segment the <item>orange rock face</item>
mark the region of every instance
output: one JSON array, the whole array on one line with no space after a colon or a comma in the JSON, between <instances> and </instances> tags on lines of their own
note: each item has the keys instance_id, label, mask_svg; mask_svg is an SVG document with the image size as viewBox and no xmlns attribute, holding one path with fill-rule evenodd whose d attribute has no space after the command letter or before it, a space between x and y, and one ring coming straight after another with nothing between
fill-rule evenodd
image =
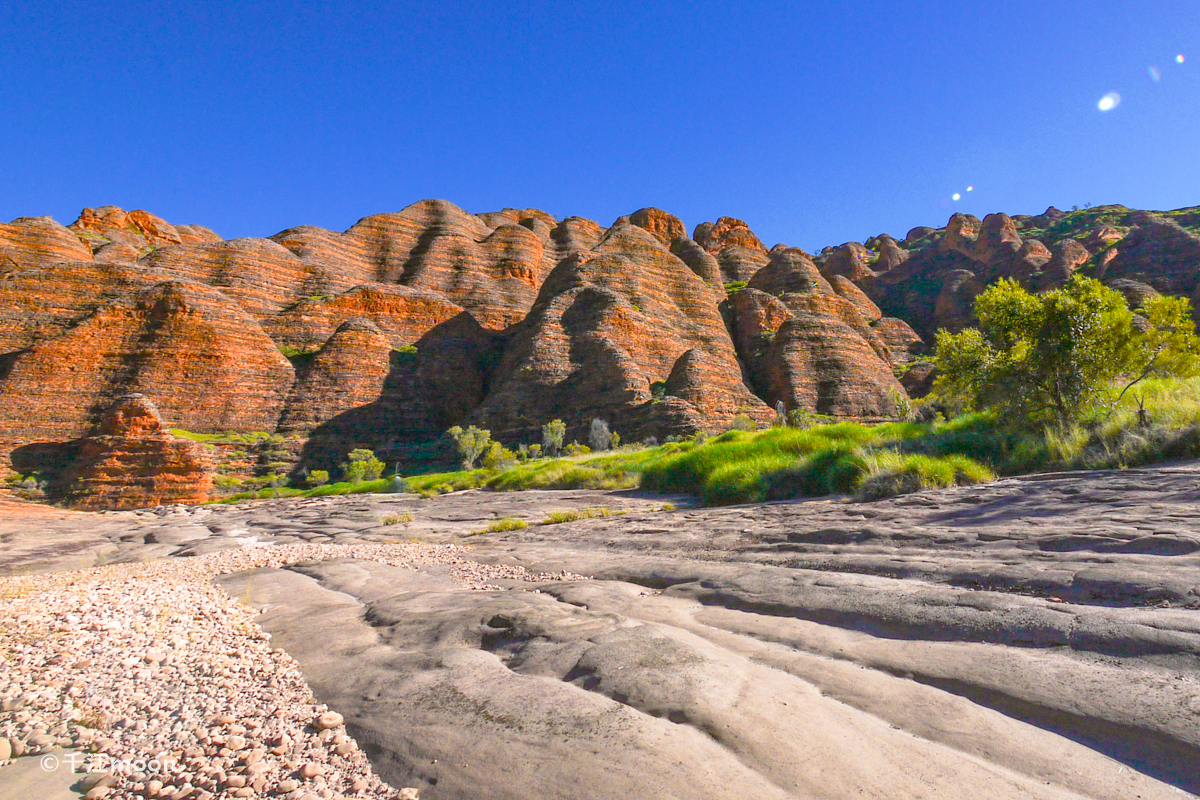
<instances>
[{"instance_id":1,"label":"orange rock face","mask_svg":"<svg viewBox=\"0 0 1200 800\"><path fill-rule=\"evenodd\" d=\"M95 431L77 443L71 465L59 480L65 490L61 497L72 505L85 510L116 509L134 509L171 503L204 503L212 491L212 463L202 447L193 441L172 437L153 403L141 395L127 395L118 399L102 418Z\"/></svg>"},{"instance_id":2,"label":"orange rock face","mask_svg":"<svg viewBox=\"0 0 1200 800\"><path fill-rule=\"evenodd\" d=\"M683 223L678 217L656 208L643 208L630 215L629 222L650 232L665 245L669 246L673 240L686 237L686 229Z\"/></svg>"},{"instance_id":3,"label":"orange rock face","mask_svg":"<svg viewBox=\"0 0 1200 800\"><path fill-rule=\"evenodd\" d=\"M0 227L0 473L17 453L28 473L41 457L84 440L116 400L131 391L144 394L172 425L202 433L284 433L303 465L335 469L352 447L370 447L391 464L433 466L448 448L441 432L454 424L479 423L509 443L539 441L541 424L556 417L569 422L569 437L583 439L592 417L603 418L626 439L723 428L738 413L766 420L776 402L848 417L887 415L897 386L891 366L916 359L929 339L936 328L969 325L973 297L997 277L1014 277L1036 289L1058 285L1077 269L1200 298L1199 217L1108 211L1094 229L1071 228L1071 215L953 217L944 230L913 229L903 246L889 235L827 249L815 256L780 244L768 251L744 222L728 217L698 225L689 239L682 220L657 208L642 208L606 228L591 220L517 208L473 214L445 201L426 199L394 213L367 216L343 232L301 225L266 238L221 239L203 227L173 224L142 210L88 208L67 228L47 218L24 218ZM721 284L748 283L728 298Z\"/></svg>"},{"instance_id":4,"label":"orange rock face","mask_svg":"<svg viewBox=\"0 0 1200 800\"><path fill-rule=\"evenodd\" d=\"M17 354L0 386L0 427L8 436L34 440L66 440L82 436L117 397L132 392L144 393L179 427L200 432L274 430L293 379L293 369L256 322L233 302L211 287L168 281L104 305L57 336L36 343Z\"/></svg>"},{"instance_id":5,"label":"orange rock face","mask_svg":"<svg viewBox=\"0 0 1200 800\"><path fill-rule=\"evenodd\" d=\"M376 325L366 320L352 320L342 324L318 352L298 368L296 380L279 423L281 433L308 433L322 423L340 414L376 401L381 395L391 368L392 345Z\"/></svg>"},{"instance_id":6,"label":"orange rock face","mask_svg":"<svg viewBox=\"0 0 1200 800\"><path fill-rule=\"evenodd\" d=\"M707 381L703 391L687 391L685 400L714 423L744 410L765 415L766 407L742 384L741 371L716 306L722 293L702 281L688 266L671 254L657 237L636 225L615 226L593 250L564 260L547 279L529 317L514 331L484 404L475 414L480 423L513 440L539 441L541 425L557 417L567 422L570 436L580 437L593 416L605 419L625 438L640 438L653 416L651 384L668 381L682 356L694 350L681 368L678 386L690 385L686 376L700 369L686 364L702 364Z\"/></svg>"},{"instance_id":7,"label":"orange rock face","mask_svg":"<svg viewBox=\"0 0 1200 800\"><path fill-rule=\"evenodd\" d=\"M74 457L69 467L58 479L57 495L76 507L88 510L107 509L129 509L173 503L197 503L206 501L213 488L213 467L203 447L194 442L172 437L156 407L144 395L130 394L120 398L107 410L93 432L76 443Z\"/></svg>"},{"instance_id":8,"label":"orange rock face","mask_svg":"<svg viewBox=\"0 0 1200 800\"><path fill-rule=\"evenodd\" d=\"M65 261L90 261L92 257L91 250L66 228L48 217L20 218L8 224L0 224L0 276L22 269L34 268L50 263Z\"/></svg>"},{"instance_id":9,"label":"orange rock face","mask_svg":"<svg viewBox=\"0 0 1200 800\"><path fill-rule=\"evenodd\" d=\"M765 256L768 250L744 221L730 217L720 217L716 223L708 222L700 223L696 228L692 237L699 245L714 255L729 247L739 246L754 250Z\"/></svg>"},{"instance_id":10,"label":"orange rock face","mask_svg":"<svg viewBox=\"0 0 1200 800\"><path fill-rule=\"evenodd\" d=\"M220 237L207 228L189 225L175 226L158 217L143 210L126 211L114 206L105 206L97 208L85 208L76 221L69 226L74 233L89 243L94 251L108 243L124 244L139 249L158 247L174 244L220 241Z\"/></svg>"},{"instance_id":11,"label":"orange rock face","mask_svg":"<svg viewBox=\"0 0 1200 800\"><path fill-rule=\"evenodd\" d=\"M824 253L816 260L826 275L842 274L854 281L886 315L902 319L929 340L939 327L955 331L974 323L971 306L977 293L1001 278L1013 278L1032 291L1044 291L1063 285L1078 269L1107 283L1125 278L1145 283L1157 291L1187 296L1200 302L1200 214L1194 208L1163 212L1134 211L1118 205L1066 212L1051 208L1037 217L990 214L982 220L967 214L954 214L943 229L914 228L901 246L890 237L879 236L869 242L880 256L865 269L850 268L844 254Z\"/></svg>"},{"instance_id":12,"label":"orange rock face","mask_svg":"<svg viewBox=\"0 0 1200 800\"><path fill-rule=\"evenodd\" d=\"M371 321L395 348L413 344L434 327L458 316L465 311L436 292L395 285L366 284L355 287L336 296L317 296L300 300L277 315L263 321L276 341L306 350L320 346L345 321L358 319Z\"/></svg>"},{"instance_id":13,"label":"orange rock face","mask_svg":"<svg viewBox=\"0 0 1200 800\"><path fill-rule=\"evenodd\" d=\"M857 326L846 321L858 312L844 300L836 295L802 295L789 298L788 306L793 315L779 329L766 356L767 390L769 399L783 401L788 408L810 408L824 414L858 417L891 415L896 411L889 390L903 392L890 367Z\"/></svg>"}]
</instances>

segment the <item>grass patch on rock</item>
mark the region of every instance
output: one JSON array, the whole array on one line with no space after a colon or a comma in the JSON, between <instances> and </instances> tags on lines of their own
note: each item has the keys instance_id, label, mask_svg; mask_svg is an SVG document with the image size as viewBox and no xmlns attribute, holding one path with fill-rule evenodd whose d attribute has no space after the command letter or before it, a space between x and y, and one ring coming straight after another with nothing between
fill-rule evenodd
<instances>
[{"instance_id":1,"label":"grass patch on rock","mask_svg":"<svg viewBox=\"0 0 1200 800\"><path fill-rule=\"evenodd\" d=\"M625 510L614 509L604 506L592 507L551 512L538 525L548 525L568 523L582 519L604 518L626 514Z\"/></svg>"}]
</instances>

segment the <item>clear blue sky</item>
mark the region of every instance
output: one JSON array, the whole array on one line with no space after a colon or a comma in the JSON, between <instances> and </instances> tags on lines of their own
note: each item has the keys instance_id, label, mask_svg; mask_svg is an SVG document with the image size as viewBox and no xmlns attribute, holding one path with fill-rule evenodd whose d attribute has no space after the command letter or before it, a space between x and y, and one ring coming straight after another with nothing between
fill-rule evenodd
<instances>
[{"instance_id":1,"label":"clear blue sky","mask_svg":"<svg viewBox=\"0 0 1200 800\"><path fill-rule=\"evenodd\" d=\"M1200 204L1200 8L1194 0L1119 2L625 2L309 2L84 3L11 0L0 5L0 219L47 214L69 223L82 207L109 204L151 210L169 221L206 224L224 236L267 235L300 223L342 230L367 214L397 210L418 199L439 196L475 212L514 206L592 217L603 224L645 205L659 206L680 216L688 227L723 214L742 218L765 240L812 248L887 232L900 236L916 224L942 225L953 211L1039 213L1047 207L1110 203L1161 209ZM1102 112L1096 104L1109 92L1120 93L1120 105Z\"/></svg>"}]
</instances>

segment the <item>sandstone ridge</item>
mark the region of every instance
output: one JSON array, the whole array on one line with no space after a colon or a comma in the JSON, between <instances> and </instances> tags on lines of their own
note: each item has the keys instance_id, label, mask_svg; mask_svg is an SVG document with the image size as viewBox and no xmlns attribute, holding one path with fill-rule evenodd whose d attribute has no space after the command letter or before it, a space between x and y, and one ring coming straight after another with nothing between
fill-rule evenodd
<instances>
[{"instance_id":1,"label":"sandstone ridge","mask_svg":"<svg viewBox=\"0 0 1200 800\"><path fill-rule=\"evenodd\" d=\"M397 212L369 215L342 232L302 224L265 238L224 239L206 227L171 223L149 212L105 206L86 209L66 227L47 217L24 217L0 227L0 473L26 472L35 461L12 456L84 437L117 398L136 391L155 403L169 426L211 436L272 438L272 445L240 456L258 470L334 467L352 447L369 447L390 463L414 470L449 457L441 432L455 424L481 424L508 445L537 441L541 424L560 417L580 440L593 417L605 419L626 441L723 429L738 414L765 421L777 404L850 419L887 417L905 388L893 376L921 357L937 329L970 325L972 299L992 281L1010 276L1035 289L1052 288L1076 272L1095 275L1137 301L1157 291L1200 297L1200 211L1144 212L1113 206L1029 216L955 214L944 228L916 228L901 239L885 234L810 254L780 243L768 249L744 221L729 216L696 225L689 237L682 219L651 206L618 218L610 225L518 207L474 215L444 200L422 200Z\"/></svg>"}]
</instances>

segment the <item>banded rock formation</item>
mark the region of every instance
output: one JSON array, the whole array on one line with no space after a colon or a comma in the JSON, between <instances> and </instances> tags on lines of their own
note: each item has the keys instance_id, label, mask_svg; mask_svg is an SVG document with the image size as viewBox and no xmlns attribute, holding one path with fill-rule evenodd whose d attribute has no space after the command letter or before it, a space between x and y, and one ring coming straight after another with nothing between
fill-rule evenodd
<instances>
[{"instance_id":1,"label":"banded rock formation","mask_svg":"<svg viewBox=\"0 0 1200 800\"><path fill-rule=\"evenodd\" d=\"M95 430L74 444L72 458L66 470L58 477L63 499L82 509L130 509L174 503L200 503L208 499L213 487L213 466L203 448L195 442L171 436L156 406L143 395L131 394L119 398L105 413Z\"/></svg>"},{"instance_id":2,"label":"banded rock formation","mask_svg":"<svg viewBox=\"0 0 1200 800\"><path fill-rule=\"evenodd\" d=\"M969 214L954 214L944 228L914 227L901 243L883 234L863 244L851 243L825 250L816 260L825 275L842 275L855 283L885 312L906 321L927 340L940 328L956 331L973 323L973 298L988 285L1002 278L1015 279L1031 290L1042 291L1063 285L1077 270L1108 283L1127 278L1147 284L1155 290L1200 300L1200 210L1188 209L1166 212L1133 211L1122 206L1106 206L1066 212L1051 207L1038 216L991 214L981 220Z\"/></svg>"},{"instance_id":3,"label":"banded rock formation","mask_svg":"<svg viewBox=\"0 0 1200 800\"><path fill-rule=\"evenodd\" d=\"M581 438L591 417L604 418L626 439L719 429L740 412L765 419L776 402L842 416L886 416L897 385L891 370L919 357L936 328L968 325L974 296L996 278L1012 277L1035 289L1051 288L1081 269L1138 298L1154 291L1200 296L1200 212L1148 212L1112 207L1026 217L955 215L944 229L916 228L901 242L887 234L825 250L815 257L781 244L768 250L744 222L728 217L698 225L689 239L682 220L658 208L643 208L605 227L591 220L517 208L473 215L445 201L431 200L363 219L343 232L301 225L266 238L223 240L207 229L110 207L87 209L68 227L47 218L22 218L0 227L0 473L13 449L60 446L87 434L117 397L141 391L176 425L197 432L288 435L299 465L337 467L350 447L368 446L392 463L431 464L447 450L440 433L453 424L480 423L509 444L537 440L540 426L555 416L570 422L570 437ZM727 298L722 283L749 284Z\"/></svg>"},{"instance_id":4,"label":"banded rock formation","mask_svg":"<svg viewBox=\"0 0 1200 800\"><path fill-rule=\"evenodd\" d=\"M747 288L733 294L729 306L740 357L748 367L752 384L760 395L771 405L782 402L787 409L809 408L825 414L859 417L883 416L895 413L893 393L904 392L891 371L893 362L907 361L907 350L899 344L894 356L890 340L903 341L902 322L889 330L887 341L875 331L883 316L867 297L841 283L847 280L839 274L832 277L843 289L839 294L804 251L794 248L775 249L768 264L752 275Z\"/></svg>"},{"instance_id":5,"label":"banded rock formation","mask_svg":"<svg viewBox=\"0 0 1200 800\"><path fill-rule=\"evenodd\" d=\"M571 436L583 437L583 428L593 416L606 419L627 437L655 433L657 412L652 385L662 381L667 392L691 405L691 420L681 433L746 412L765 417L769 410L742 382L741 369L717 307L723 293L705 282L669 250L655 233L634 224L622 223L610 229L596 248L563 260L548 277L529 316L512 333L489 394L474 418L500 435L535 442L544 421L559 417L568 423Z\"/></svg>"}]
</instances>

